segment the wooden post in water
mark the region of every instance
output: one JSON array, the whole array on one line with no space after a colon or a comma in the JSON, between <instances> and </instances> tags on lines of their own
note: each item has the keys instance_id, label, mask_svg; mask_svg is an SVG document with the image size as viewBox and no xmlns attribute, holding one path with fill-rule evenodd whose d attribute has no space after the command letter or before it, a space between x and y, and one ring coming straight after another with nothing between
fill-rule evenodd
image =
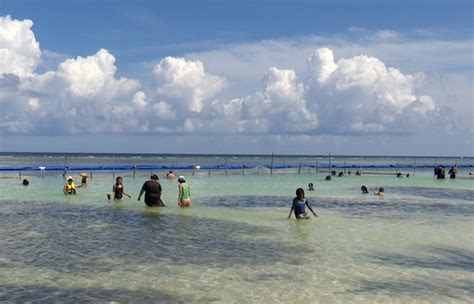
<instances>
[{"instance_id":1,"label":"wooden post in water","mask_svg":"<svg viewBox=\"0 0 474 304\"><path fill-rule=\"evenodd\" d=\"M344 176L346 173L346 159L344 159Z\"/></svg>"},{"instance_id":2,"label":"wooden post in water","mask_svg":"<svg viewBox=\"0 0 474 304\"><path fill-rule=\"evenodd\" d=\"M19 171L19 178L21 181L21 171Z\"/></svg>"},{"instance_id":3,"label":"wooden post in water","mask_svg":"<svg viewBox=\"0 0 474 304\"><path fill-rule=\"evenodd\" d=\"M136 165L134 165L133 170L133 178L136 178Z\"/></svg>"},{"instance_id":4,"label":"wooden post in water","mask_svg":"<svg viewBox=\"0 0 474 304\"><path fill-rule=\"evenodd\" d=\"M244 163L242 166L242 175L244 175L244 171L245 165Z\"/></svg>"},{"instance_id":5,"label":"wooden post in water","mask_svg":"<svg viewBox=\"0 0 474 304\"><path fill-rule=\"evenodd\" d=\"M315 165L316 169L316 173L320 172L319 171L318 166L318 162L316 159Z\"/></svg>"},{"instance_id":6,"label":"wooden post in water","mask_svg":"<svg viewBox=\"0 0 474 304\"><path fill-rule=\"evenodd\" d=\"M196 175L195 174L195 166L193 163L192 168L192 176Z\"/></svg>"},{"instance_id":7,"label":"wooden post in water","mask_svg":"<svg viewBox=\"0 0 474 304\"><path fill-rule=\"evenodd\" d=\"M65 158L63 172L63 178L65 178L67 174L67 160L68 156L66 153Z\"/></svg>"},{"instance_id":8,"label":"wooden post in water","mask_svg":"<svg viewBox=\"0 0 474 304\"><path fill-rule=\"evenodd\" d=\"M413 172L413 177L415 175L416 169L416 161L414 158Z\"/></svg>"},{"instance_id":9,"label":"wooden post in water","mask_svg":"<svg viewBox=\"0 0 474 304\"><path fill-rule=\"evenodd\" d=\"M331 153L329 153L328 160L328 172L331 173Z\"/></svg>"},{"instance_id":10,"label":"wooden post in water","mask_svg":"<svg viewBox=\"0 0 474 304\"><path fill-rule=\"evenodd\" d=\"M227 161L227 156L225 159L225 175L228 176Z\"/></svg>"},{"instance_id":11,"label":"wooden post in water","mask_svg":"<svg viewBox=\"0 0 474 304\"><path fill-rule=\"evenodd\" d=\"M308 174L310 174L310 170L311 166L309 161L308 166Z\"/></svg>"},{"instance_id":12,"label":"wooden post in water","mask_svg":"<svg viewBox=\"0 0 474 304\"><path fill-rule=\"evenodd\" d=\"M298 170L298 174L302 173L301 172L301 169L302 161L301 159L300 162Z\"/></svg>"},{"instance_id":13,"label":"wooden post in water","mask_svg":"<svg viewBox=\"0 0 474 304\"><path fill-rule=\"evenodd\" d=\"M271 162L270 174L272 175L273 173L273 167L274 157L274 153L272 153Z\"/></svg>"}]
</instances>

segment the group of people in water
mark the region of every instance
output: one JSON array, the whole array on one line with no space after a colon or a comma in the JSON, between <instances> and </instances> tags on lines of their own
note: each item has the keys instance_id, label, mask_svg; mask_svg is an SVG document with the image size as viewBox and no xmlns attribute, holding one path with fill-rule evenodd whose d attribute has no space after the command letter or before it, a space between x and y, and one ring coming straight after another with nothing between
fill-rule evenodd
<instances>
[{"instance_id":1,"label":"group of people in water","mask_svg":"<svg viewBox=\"0 0 474 304\"><path fill-rule=\"evenodd\" d=\"M440 165L435 168L434 169L434 177L435 175L437 179L445 179L445 175L446 175L445 171L445 167L441 165ZM448 172L449 176L451 179L455 179L458 172L457 167L458 166L452 166Z\"/></svg>"},{"instance_id":2,"label":"group of people in water","mask_svg":"<svg viewBox=\"0 0 474 304\"><path fill-rule=\"evenodd\" d=\"M138 196L139 202L144 194L144 203L150 207L159 207L166 206L162 200L161 196L163 189L159 181L158 175L152 174L149 180L144 183ZM312 216L306 210L306 206L315 217L319 217L312 208L309 203L302 188L296 189L296 196L293 200L288 219L294 213L296 219L308 219ZM178 176L178 207L191 207L191 194L190 187L184 176ZM131 199L131 195L126 192L124 188L123 177L118 176L115 183L112 188L112 192L105 194L109 200L122 200L125 196ZM72 177L68 176L63 191L65 195L76 195L76 189L85 186L88 182L88 175L85 173L81 173L81 184L76 185ZM439 179L445 179L445 170L443 166L439 166L434 169L434 175ZM456 178L457 170L456 166L452 166L449 172L450 178ZM372 194L379 196L384 196L384 187L381 187ZM176 175L170 170L166 175L168 180L172 180L176 179ZM362 185L360 189L363 194L369 194L368 186ZM308 183L308 191L315 191L313 183ZM25 179L21 182L25 186L29 185L29 181ZM328 175L325 180L330 181L332 176ZM340 172L337 176L341 177L344 173ZM401 172L396 177L402 177ZM357 176L362 174L356 171ZM336 175L334 170L331 175Z\"/></svg>"},{"instance_id":3,"label":"group of people in water","mask_svg":"<svg viewBox=\"0 0 474 304\"><path fill-rule=\"evenodd\" d=\"M163 190L161 184L160 185L158 175L152 174L149 180L144 183L138 196L138 202L144 194L144 201L147 206L152 207L159 207L166 206L162 200L161 195ZM178 184L178 207L191 207L191 194L189 185L184 176L180 176L177 178ZM112 188L112 192L107 193L106 195L108 199L118 200L122 200L125 196L131 199L131 195L125 192L122 176L118 176L115 183ZM81 177L82 177L81 184L77 185L74 182L73 178L69 176L63 190L65 195L76 195L76 189L82 187L87 184L88 175L82 172ZM167 175L167 179L172 180L176 179L176 177L172 171L169 171Z\"/></svg>"}]
</instances>

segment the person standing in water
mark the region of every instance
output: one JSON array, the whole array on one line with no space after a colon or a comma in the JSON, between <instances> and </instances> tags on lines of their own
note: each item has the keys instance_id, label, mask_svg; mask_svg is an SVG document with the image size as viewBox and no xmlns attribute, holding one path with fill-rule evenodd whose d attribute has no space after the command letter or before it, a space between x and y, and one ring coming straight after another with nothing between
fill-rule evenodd
<instances>
[{"instance_id":1,"label":"person standing in water","mask_svg":"<svg viewBox=\"0 0 474 304\"><path fill-rule=\"evenodd\" d=\"M172 180L176 179L176 177L172 170L168 170L170 171L166 174L168 180Z\"/></svg>"},{"instance_id":2,"label":"person standing in water","mask_svg":"<svg viewBox=\"0 0 474 304\"><path fill-rule=\"evenodd\" d=\"M189 184L186 181L184 176L179 176L178 178L179 188L178 199L178 203L179 207L191 207L190 190Z\"/></svg>"},{"instance_id":3,"label":"person standing in water","mask_svg":"<svg viewBox=\"0 0 474 304\"><path fill-rule=\"evenodd\" d=\"M88 181L88 177L89 177L87 173L82 173L80 174L81 180L81 185L83 186L87 185Z\"/></svg>"},{"instance_id":4,"label":"person standing in water","mask_svg":"<svg viewBox=\"0 0 474 304\"><path fill-rule=\"evenodd\" d=\"M70 176L68 176L67 183L64 187L63 189L63 193L66 195L75 195L76 193L76 188L78 188L82 187L82 185L78 185L78 186L75 185L72 177Z\"/></svg>"},{"instance_id":5,"label":"person standing in water","mask_svg":"<svg viewBox=\"0 0 474 304\"><path fill-rule=\"evenodd\" d=\"M145 204L150 207L159 207L166 206L161 199L162 188L159 182L158 183L159 177L155 174L153 174L150 178L150 180L145 182L142 187L142 188L138 197L138 201L140 201L140 199L143 193L145 193Z\"/></svg>"},{"instance_id":6,"label":"person standing in water","mask_svg":"<svg viewBox=\"0 0 474 304\"><path fill-rule=\"evenodd\" d=\"M296 191L296 196L293 200L293 201L288 218L290 218L293 211L295 215L296 219L308 219L311 217L310 216L306 211L305 207L307 206L311 212L312 212L315 217L318 217L309 204L307 199L305 198L305 194L303 189L299 187Z\"/></svg>"},{"instance_id":7,"label":"person standing in water","mask_svg":"<svg viewBox=\"0 0 474 304\"><path fill-rule=\"evenodd\" d=\"M452 166L449 171L450 172L448 172L451 179L455 179L457 174L457 168L456 166Z\"/></svg>"},{"instance_id":8,"label":"person standing in water","mask_svg":"<svg viewBox=\"0 0 474 304\"><path fill-rule=\"evenodd\" d=\"M110 200L113 194L114 201L115 200L122 200L124 195L130 198L132 197L127 193L124 190L123 182L123 178L120 176L119 175L116 179L116 182L114 186L113 185L112 193L107 193L107 198Z\"/></svg>"}]
</instances>

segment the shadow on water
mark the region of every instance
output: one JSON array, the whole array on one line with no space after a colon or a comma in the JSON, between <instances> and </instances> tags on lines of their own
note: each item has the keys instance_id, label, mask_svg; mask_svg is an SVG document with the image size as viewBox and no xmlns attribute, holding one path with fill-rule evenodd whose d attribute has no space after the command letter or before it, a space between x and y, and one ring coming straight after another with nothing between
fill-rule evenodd
<instances>
[{"instance_id":1,"label":"shadow on water","mask_svg":"<svg viewBox=\"0 0 474 304\"><path fill-rule=\"evenodd\" d=\"M0 285L0 301L5 302L13 302L18 303L35 301L36 303L56 301L61 301L82 303L111 302L111 301L118 302L149 303L158 301L161 303L188 303L193 301L176 295L171 295L160 291L144 288L137 291L125 289L82 288L61 288L37 285ZM205 299L206 302L215 300L217 299Z\"/></svg>"},{"instance_id":2,"label":"shadow on water","mask_svg":"<svg viewBox=\"0 0 474 304\"><path fill-rule=\"evenodd\" d=\"M412 280L396 280L392 281L370 280L364 279L358 282L359 288L345 291L351 293L366 293L370 294L383 293L398 296L403 294L414 297L419 297L426 296L432 298L437 295L441 297L448 297L454 299L461 299L472 298L474 295L474 280L460 279L456 280L444 278L443 276L435 277L430 276L429 278ZM386 266L404 267L412 269L415 268L425 268L446 271L444 270L474 272L474 256L472 252L464 249L427 246L421 248L422 256L412 256L399 254L383 253L375 254L369 256L369 261Z\"/></svg>"},{"instance_id":3,"label":"shadow on water","mask_svg":"<svg viewBox=\"0 0 474 304\"><path fill-rule=\"evenodd\" d=\"M458 248L449 248L430 246L422 247L423 256L421 257L387 253L381 253L369 256L369 258L372 262L385 265L391 265L399 267L404 267L411 268L415 267L442 270L457 270L474 272L474 254L472 251Z\"/></svg>"},{"instance_id":4,"label":"shadow on water","mask_svg":"<svg viewBox=\"0 0 474 304\"><path fill-rule=\"evenodd\" d=\"M393 218L404 217L421 213L426 214L435 214L449 216L455 216L470 217L474 216L474 205L458 203L454 204L433 202L428 201L418 202L397 199L397 200L387 197L381 198L369 195L361 196L361 198L347 199L309 198L310 205L316 208L321 208L335 210L352 217L360 216L365 217L369 216L374 217L388 217ZM233 208L257 208L273 207L290 208L293 197L267 196L232 196L230 197L212 197L204 199L202 204L214 207Z\"/></svg>"},{"instance_id":5,"label":"shadow on water","mask_svg":"<svg viewBox=\"0 0 474 304\"><path fill-rule=\"evenodd\" d=\"M357 293L374 295L377 294L383 294L395 297L399 297L402 295L409 296L414 299L418 297L426 297L430 299L437 298L439 299L435 302L443 302L443 297L447 297L452 299L465 301L472 298L474 295L474 286L472 281L466 280L457 280L437 279L432 278L428 279L408 280L399 281L363 280L358 283L360 287L355 289L347 290L345 292L352 294Z\"/></svg>"},{"instance_id":6,"label":"shadow on water","mask_svg":"<svg viewBox=\"0 0 474 304\"><path fill-rule=\"evenodd\" d=\"M229 221L170 214L165 215L141 210L124 210L101 207L47 203L11 202L0 203L0 235L0 256L14 263L0 263L0 271L22 262L25 266L47 268L64 273L82 273L105 272L115 269L143 263L160 262L181 265L193 264L209 267L216 267L241 264L258 266L279 261L291 264L298 264L302 262L290 253L295 252L312 253L310 249L301 245L283 244L275 241L265 240L265 235L273 233L272 229ZM12 210L4 207L15 204ZM28 232L34 232L33 238L28 236ZM254 235L255 239L247 236Z\"/></svg>"},{"instance_id":7,"label":"shadow on water","mask_svg":"<svg viewBox=\"0 0 474 304\"><path fill-rule=\"evenodd\" d=\"M406 195L412 195L420 197L440 199L464 200L472 202L474 199L474 190L450 189L446 189L423 187L393 187L389 189L391 193L394 193Z\"/></svg>"}]
</instances>

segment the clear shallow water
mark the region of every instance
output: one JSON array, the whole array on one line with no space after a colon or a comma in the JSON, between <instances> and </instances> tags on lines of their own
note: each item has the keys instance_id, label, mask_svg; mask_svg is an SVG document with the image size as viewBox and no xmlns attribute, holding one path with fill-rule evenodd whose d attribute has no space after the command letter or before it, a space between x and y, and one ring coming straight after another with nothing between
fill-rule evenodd
<instances>
[{"instance_id":1,"label":"clear shallow water","mask_svg":"<svg viewBox=\"0 0 474 304\"><path fill-rule=\"evenodd\" d=\"M197 302L362 302L470 302L474 297L473 180L434 180L430 170L408 178L397 178L390 176L345 176L329 182L324 181L325 174L300 174L209 176L203 175L189 176L194 207L182 211L176 207L177 183L162 180L166 208L152 209L135 200L145 178L145 172L133 179L131 172L122 172L125 177L125 190L134 197L118 203L106 201L105 193L110 191L114 180L111 174L95 174L87 188L80 188L76 197L66 197L61 193L63 183L61 175L31 176L29 187L20 186L17 178L0 178L0 301L48 301ZM315 183L316 192L306 192L319 217L308 221L286 220L296 187L304 187L310 182ZM387 193L384 198L360 194L359 189L363 183L372 191L383 185Z\"/></svg>"}]
</instances>

